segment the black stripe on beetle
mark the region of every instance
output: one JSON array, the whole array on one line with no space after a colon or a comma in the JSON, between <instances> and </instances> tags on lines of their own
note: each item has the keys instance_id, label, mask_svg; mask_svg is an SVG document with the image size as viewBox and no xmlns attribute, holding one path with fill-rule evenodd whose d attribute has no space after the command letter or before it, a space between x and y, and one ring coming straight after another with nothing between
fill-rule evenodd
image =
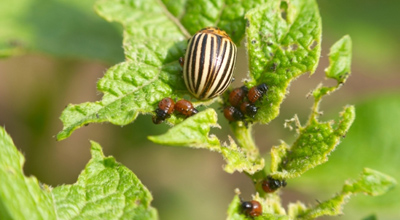
<instances>
[{"instance_id":1,"label":"black stripe on beetle","mask_svg":"<svg viewBox=\"0 0 400 220\"><path fill-rule=\"evenodd\" d=\"M213 98L223 93L231 83L236 62L237 52L236 46L225 32L217 28L205 28L196 33L189 41L185 56L183 67L183 75L186 86L190 93L198 99L204 100Z\"/></svg>"}]
</instances>

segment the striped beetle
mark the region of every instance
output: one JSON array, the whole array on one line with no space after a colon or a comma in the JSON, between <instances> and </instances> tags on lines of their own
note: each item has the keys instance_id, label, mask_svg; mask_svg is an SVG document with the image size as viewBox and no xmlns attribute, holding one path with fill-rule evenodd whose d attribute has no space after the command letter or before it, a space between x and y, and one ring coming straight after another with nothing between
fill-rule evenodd
<instances>
[{"instance_id":1,"label":"striped beetle","mask_svg":"<svg viewBox=\"0 0 400 220\"><path fill-rule=\"evenodd\" d=\"M183 65L183 75L186 86L192 95L201 100L211 99L223 93L228 87L232 81L233 71L235 67L237 52L237 48L236 46L226 32L221 30L218 28L208 27L197 32L193 37L189 39L187 48L184 60L180 58L181 65Z\"/></svg>"}]
</instances>

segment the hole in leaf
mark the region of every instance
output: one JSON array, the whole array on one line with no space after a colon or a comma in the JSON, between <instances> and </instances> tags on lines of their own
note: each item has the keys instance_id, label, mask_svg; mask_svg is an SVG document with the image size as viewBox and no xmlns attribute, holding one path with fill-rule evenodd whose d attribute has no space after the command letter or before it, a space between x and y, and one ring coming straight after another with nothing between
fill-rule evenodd
<instances>
[{"instance_id":1,"label":"hole in leaf","mask_svg":"<svg viewBox=\"0 0 400 220\"><path fill-rule=\"evenodd\" d=\"M310 50L312 50L316 47L314 46L317 46L318 43L315 39L313 42L309 47Z\"/></svg>"},{"instance_id":2,"label":"hole in leaf","mask_svg":"<svg viewBox=\"0 0 400 220\"><path fill-rule=\"evenodd\" d=\"M276 71L277 66L278 64L277 63L273 63L270 68L271 71Z\"/></svg>"},{"instance_id":3,"label":"hole in leaf","mask_svg":"<svg viewBox=\"0 0 400 220\"><path fill-rule=\"evenodd\" d=\"M294 44L290 45L291 50L296 51L298 48L298 44Z\"/></svg>"},{"instance_id":4,"label":"hole in leaf","mask_svg":"<svg viewBox=\"0 0 400 220\"><path fill-rule=\"evenodd\" d=\"M288 5L287 1L281 1L280 7L281 11L281 15L282 19L287 20L287 13Z\"/></svg>"}]
</instances>

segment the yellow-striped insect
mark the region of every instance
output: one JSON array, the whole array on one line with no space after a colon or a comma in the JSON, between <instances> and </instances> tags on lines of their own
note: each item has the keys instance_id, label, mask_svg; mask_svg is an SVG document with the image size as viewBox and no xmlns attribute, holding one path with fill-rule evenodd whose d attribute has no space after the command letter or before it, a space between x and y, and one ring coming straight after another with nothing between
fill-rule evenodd
<instances>
[{"instance_id":1,"label":"yellow-striped insect","mask_svg":"<svg viewBox=\"0 0 400 220\"><path fill-rule=\"evenodd\" d=\"M183 65L183 73L186 86L192 95L201 100L211 99L223 93L231 83L236 62L237 50L236 46L226 32L221 30L218 28L208 27L199 31L190 39L189 39L184 61L181 59L181 65Z\"/></svg>"}]
</instances>

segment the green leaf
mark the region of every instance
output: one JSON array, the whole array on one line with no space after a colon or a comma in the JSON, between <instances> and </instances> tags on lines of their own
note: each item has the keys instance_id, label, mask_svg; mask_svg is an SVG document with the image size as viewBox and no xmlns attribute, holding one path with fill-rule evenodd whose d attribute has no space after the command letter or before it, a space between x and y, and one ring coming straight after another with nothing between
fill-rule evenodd
<instances>
[{"instance_id":1,"label":"green leaf","mask_svg":"<svg viewBox=\"0 0 400 220\"><path fill-rule=\"evenodd\" d=\"M369 93L368 98L356 103L356 118L345 138L341 142L339 147L330 155L329 162L309 171L300 178L290 181L289 185L295 185L304 192L315 198L332 194L332 186L338 186L346 179L350 176L354 176L365 167L370 167L383 172L392 176L396 179L400 181L400 172L398 172L398 158L400 158L400 149L398 145L400 138L398 131L400 128L400 105L399 92L385 94L375 94L372 98ZM363 217L368 213L375 213L379 219L388 219L398 215L400 204L400 187L396 187L395 189L385 195L367 199L363 197L355 197L346 207L344 219L348 220ZM312 182L319 186L317 190L309 183ZM331 111L326 111L326 114L332 116Z\"/></svg>"},{"instance_id":2,"label":"green leaf","mask_svg":"<svg viewBox=\"0 0 400 220\"><path fill-rule=\"evenodd\" d=\"M315 0L294 0L292 1L269 1L265 4L250 11L246 15L250 25L246 28L250 73L250 78L247 84L249 87L265 83L269 86L267 97L263 102L258 104L259 110L256 116L256 121L263 123L267 123L279 115L279 107L283 100L290 82L302 74L307 73L313 74L319 61L321 46L321 20L316 2Z\"/></svg>"},{"instance_id":3,"label":"green leaf","mask_svg":"<svg viewBox=\"0 0 400 220\"><path fill-rule=\"evenodd\" d=\"M345 136L350 126L354 120L355 114L354 106L346 106L340 114L339 122L336 122L337 126L333 126L334 122L319 122L315 116L311 117L308 123L305 127L302 127L296 116L295 119L298 129L299 135L297 139L290 148L286 143L283 143L279 146L274 147L271 152L272 156L271 167L272 177L280 179L294 178L299 176L308 170L327 161L329 155L339 143L341 138Z\"/></svg>"},{"instance_id":4,"label":"green leaf","mask_svg":"<svg viewBox=\"0 0 400 220\"><path fill-rule=\"evenodd\" d=\"M358 180L350 182L345 184L342 191L343 194L347 193L362 193L367 194L373 196L378 196L384 194L394 187L397 183L395 179L389 176L377 171L368 168L364 168L363 172Z\"/></svg>"},{"instance_id":5,"label":"green leaf","mask_svg":"<svg viewBox=\"0 0 400 220\"><path fill-rule=\"evenodd\" d=\"M252 198L261 203L263 214L257 217L252 217L248 216L242 211L241 206L241 201L238 194L236 195L230 204L228 210L228 215L227 220L244 220L248 219L249 220L253 219L257 220L263 220L261 219L270 220L272 219L277 220L285 220L290 219L286 215L285 211L281 205L280 198L277 194L271 194L267 195L267 198L261 198L258 194Z\"/></svg>"},{"instance_id":6,"label":"green leaf","mask_svg":"<svg viewBox=\"0 0 400 220\"><path fill-rule=\"evenodd\" d=\"M255 152L237 146L234 141L230 137L230 145L224 144L223 146L215 135L209 135L211 127L220 127L217 123L217 115L214 109L209 108L196 114L188 118L181 123L171 128L164 134L156 136L149 136L150 140L156 143L166 145L208 149L212 151L216 151L222 154L227 164L224 168L226 172L231 173L236 171L241 172L245 172L252 174L264 168L264 159L259 156L258 150Z\"/></svg>"},{"instance_id":7,"label":"green leaf","mask_svg":"<svg viewBox=\"0 0 400 220\"><path fill-rule=\"evenodd\" d=\"M84 170L79 177L77 183L70 185L64 185L56 187L52 191L57 211L58 219L141 219L145 220L152 219L157 219L157 211L149 205L152 199L151 194L135 175L127 168L116 162L113 157L104 157L101 147L98 143L92 142L91 152L92 158L86 166Z\"/></svg>"},{"instance_id":8,"label":"green leaf","mask_svg":"<svg viewBox=\"0 0 400 220\"><path fill-rule=\"evenodd\" d=\"M152 199L151 194L135 175L127 168L116 162L113 157L104 157L101 148L97 143L93 142L91 150L92 158L84 170L79 177L77 183L70 185L63 185L52 189L46 185L39 183L35 177L25 177L22 170L22 166L24 162L24 158L20 152L16 149L10 137L6 133L4 129L0 126L0 219L147 219L157 219L157 211L149 205Z\"/></svg>"},{"instance_id":9,"label":"green leaf","mask_svg":"<svg viewBox=\"0 0 400 220\"><path fill-rule=\"evenodd\" d=\"M262 1L249 1L245 3L216 1L211 4L209 1L182 1L138 0L134 1L110 0L100 0L96 6L96 11L107 20L122 23L124 30L124 38L123 42L126 61L109 69L103 78L99 80L97 87L104 95L102 101L84 103L76 105L69 105L63 112L60 118L64 125L63 129L57 136L58 141L67 138L76 129L90 123L110 122L117 125L125 125L135 120L139 113L146 114L155 110L158 102L164 97L179 98L190 95L185 86L182 77L181 68L178 62L179 58L183 57L186 46L186 40L190 35L207 26L218 26L232 35L233 40L238 44L243 37L245 25L244 13ZM181 121L175 117L171 117L167 122L174 124ZM207 105L213 101L200 103Z\"/></svg>"},{"instance_id":10,"label":"green leaf","mask_svg":"<svg viewBox=\"0 0 400 220\"><path fill-rule=\"evenodd\" d=\"M181 76L181 68L178 62L179 57L182 56L185 45L183 34L174 22L170 20L156 1L134 1L104 0L97 3L96 9L99 14L110 21L116 21L124 25L124 48L127 61L110 68L103 78L99 80L97 87L104 95L102 101L84 103L77 105L69 105L64 111L60 117L64 124L63 130L57 135L57 139L61 140L67 137L76 129L88 123L107 121L119 125L125 125L135 120L139 113L155 111L158 101L165 97L177 97L188 93Z\"/></svg>"},{"instance_id":11,"label":"green leaf","mask_svg":"<svg viewBox=\"0 0 400 220\"><path fill-rule=\"evenodd\" d=\"M199 30L205 27L214 26L218 27L227 32L235 43L239 45L244 36L246 21L244 18L245 13L249 10L258 6L267 0L229 1L217 0L210 1L208 0L182 0L178 1L170 0L162 0L170 12L179 19L183 26L187 29L190 34L194 34Z\"/></svg>"},{"instance_id":12,"label":"green leaf","mask_svg":"<svg viewBox=\"0 0 400 220\"><path fill-rule=\"evenodd\" d=\"M0 27L2 27L0 34L0 57L22 54L28 52L45 53L61 57L91 59L96 59L112 63L123 61L123 52L120 45L121 41L120 31L114 26L106 22L94 14L93 7L95 0L82 1L78 0L54 0L50 1L38 0L18 0L20 1L4 2L0 3Z\"/></svg>"},{"instance_id":13,"label":"green leaf","mask_svg":"<svg viewBox=\"0 0 400 220\"><path fill-rule=\"evenodd\" d=\"M327 77L338 79L338 85L331 87L324 87L320 85L312 93L315 99L311 114L307 123L303 128L297 116L290 120L284 125L291 127L288 122L294 122L297 130L298 136L295 142L290 146L282 141L281 145L273 147L271 151L271 176L280 179L294 178L299 176L308 170L328 161L328 156L335 148L339 143L341 138L345 136L354 120L355 116L355 110L354 106L346 106L340 114L339 122L330 121L321 123L318 119L320 114L319 110L319 106L322 96L338 89L341 83L345 82L350 73L351 53L351 42L350 37L345 36L333 45L329 54L330 64L326 72Z\"/></svg>"},{"instance_id":14,"label":"green leaf","mask_svg":"<svg viewBox=\"0 0 400 220\"><path fill-rule=\"evenodd\" d=\"M330 66L325 70L327 78L331 78L337 80L337 85L330 87L323 87L321 86L312 92L315 99L321 99L322 96L338 89L342 84L346 82L347 78L350 76L351 66L352 45L351 38L347 35L338 40L330 49L329 58Z\"/></svg>"},{"instance_id":15,"label":"green leaf","mask_svg":"<svg viewBox=\"0 0 400 220\"><path fill-rule=\"evenodd\" d=\"M217 137L213 135L209 135L211 127L220 127L217 123L217 115L214 109L210 108L195 115L186 119L186 120L170 129L164 134L156 136L149 136L148 138L155 143L159 144L175 146L187 146L195 148L203 148L208 149L214 151L220 151L220 142Z\"/></svg>"},{"instance_id":16,"label":"green leaf","mask_svg":"<svg viewBox=\"0 0 400 220\"><path fill-rule=\"evenodd\" d=\"M261 157L258 149L254 142L252 134L253 134L251 125L247 128L239 123L230 123L231 127L235 137L239 143L238 147L229 136L231 145L230 146L222 149L222 153L224 157L228 164L224 170L231 174L234 166L240 173L243 169L249 174L253 174L263 169L265 165L264 158ZM241 165L244 168L240 168Z\"/></svg>"},{"instance_id":17,"label":"green leaf","mask_svg":"<svg viewBox=\"0 0 400 220\"><path fill-rule=\"evenodd\" d=\"M6 132L4 128L0 127L0 207L0 219L56 219L56 213L53 204L52 196L48 187L39 183L35 177L28 177L24 176L22 168L25 160L23 156L16 148L10 136Z\"/></svg>"},{"instance_id":18,"label":"green leaf","mask_svg":"<svg viewBox=\"0 0 400 220\"><path fill-rule=\"evenodd\" d=\"M305 219L313 219L321 216L328 215L332 216L342 214L343 205L348 201L351 195L359 193L362 193L373 196L377 196L386 193L396 185L397 183L395 179L391 177L374 170L367 168L365 168L359 179L346 183L343 187L342 192L331 199L318 204L317 206L310 208L299 213L299 211L296 216L291 216L292 218Z\"/></svg>"},{"instance_id":19,"label":"green leaf","mask_svg":"<svg viewBox=\"0 0 400 220\"><path fill-rule=\"evenodd\" d=\"M329 78L336 79L338 83L344 83L347 79L350 74L351 68L352 46L351 38L347 35L343 37L333 45L330 49L329 57L330 65L325 71L326 71L326 76Z\"/></svg>"},{"instance_id":20,"label":"green leaf","mask_svg":"<svg viewBox=\"0 0 400 220\"><path fill-rule=\"evenodd\" d=\"M224 169L227 173L232 173L235 171L242 172L244 171L249 174L253 174L263 169L265 165L264 158L260 157L258 150L254 151L237 146L233 140L229 135L230 145L224 146L221 147L221 152L224 158L227 163Z\"/></svg>"}]
</instances>

